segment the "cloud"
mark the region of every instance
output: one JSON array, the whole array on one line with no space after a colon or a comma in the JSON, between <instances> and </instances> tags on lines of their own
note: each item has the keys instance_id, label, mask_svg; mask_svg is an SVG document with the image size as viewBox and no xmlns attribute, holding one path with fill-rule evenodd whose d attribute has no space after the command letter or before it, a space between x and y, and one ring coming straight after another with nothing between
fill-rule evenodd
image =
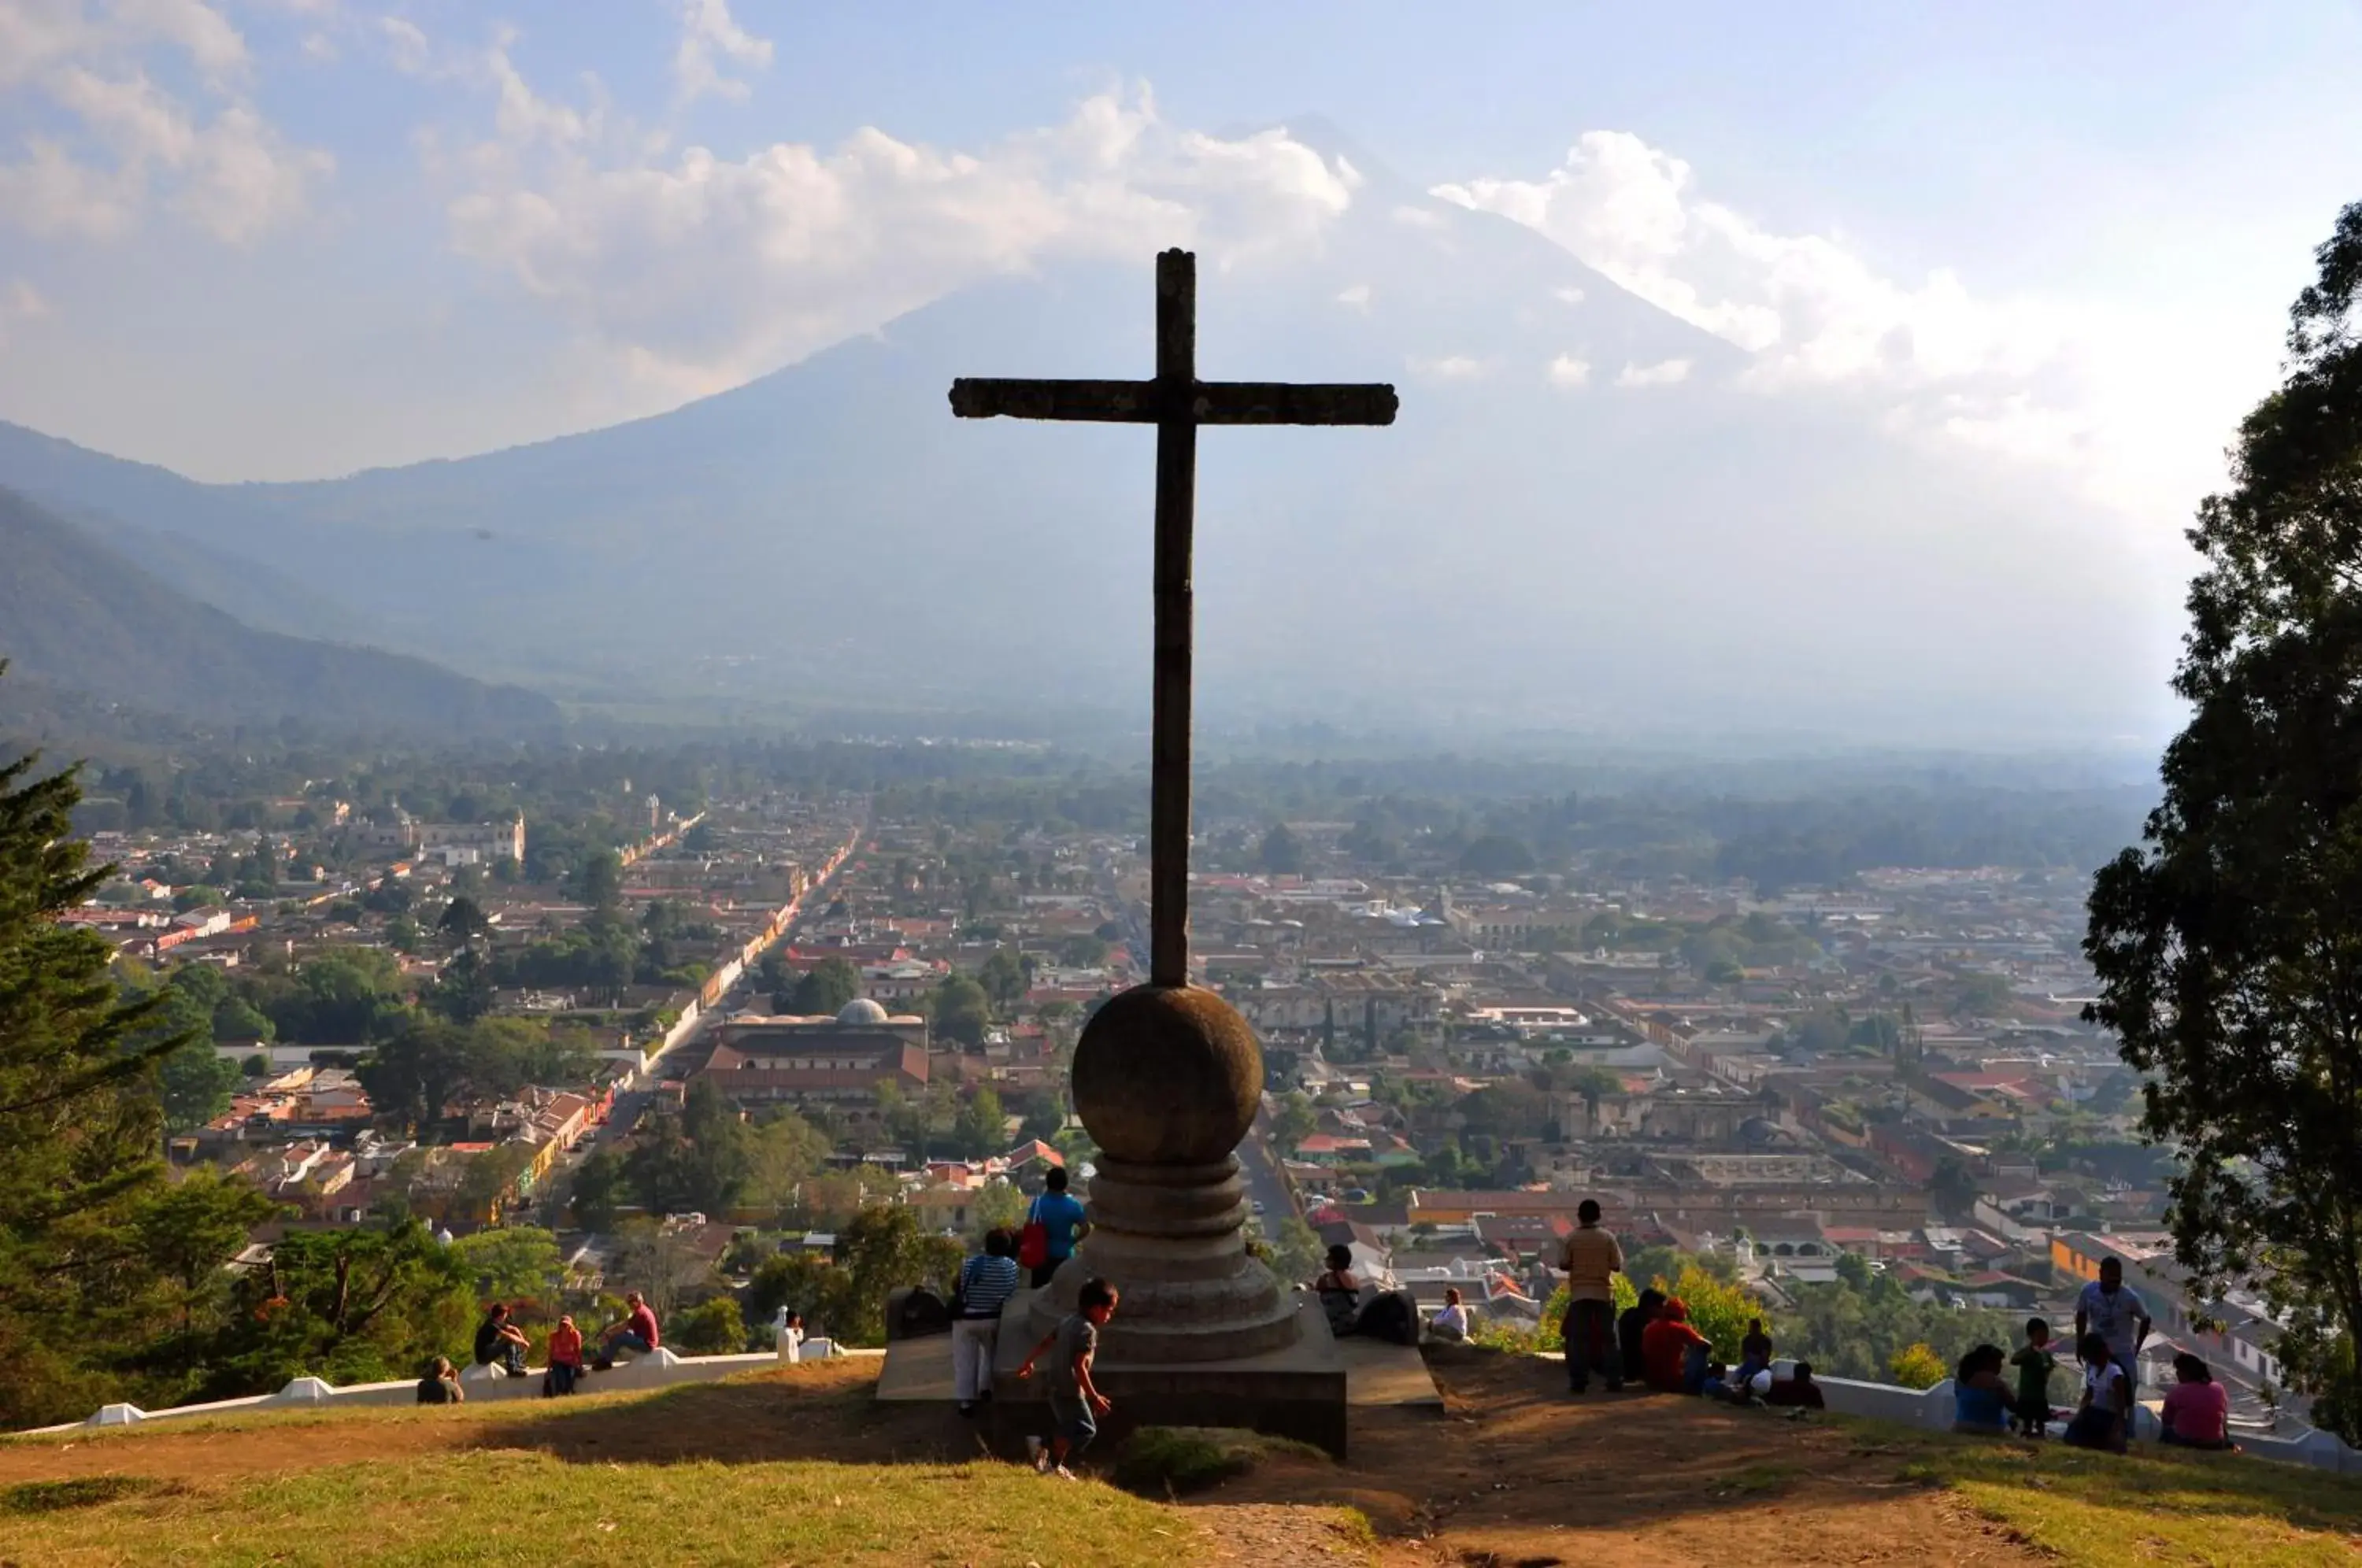
<instances>
[{"instance_id":1,"label":"cloud","mask_svg":"<svg viewBox=\"0 0 2362 1568\"><path fill-rule=\"evenodd\" d=\"M1555 288L1551 291L1553 297L1570 305L1579 304L1585 299L1585 293L1582 288L1571 285Z\"/></svg>"},{"instance_id":2,"label":"cloud","mask_svg":"<svg viewBox=\"0 0 2362 1568\"><path fill-rule=\"evenodd\" d=\"M1687 359L1674 358L1647 366L1627 363L1617 376L1615 385L1624 388L1641 388L1678 384L1688 379L1692 366Z\"/></svg>"},{"instance_id":3,"label":"cloud","mask_svg":"<svg viewBox=\"0 0 2362 1568\"><path fill-rule=\"evenodd\" d=\"M535 94L502 51L491 74L496 95L494 134L440 171L460 183L447 204L452 243L460 253L507 271L530 292L556 303L629 374L679 398L721 390L986 277L1019 273L1065 257L1126 257L1172 244L1194 244L1220 267L1318 242L1352 197L1347 174L1280 129L1234 140L1178 132L1162 122L1146 93L1101 94L1084 101L1065 122L966 152L937 149L864 127L833 149L781 141L731 159L701 146L672 152L591 109L579 110Z\"/></svg>"},{"instance_id":4,"label":"cloud","mask_svg":"<svg viewBox=\"0 0 2362 1568\"><path fill-rule=\"evenodd\" d=\"M774 55L772 41L748 34L732 17L725 0L681 0L683 31L674 61L674 77L679 99L686 104L710 93L728 99L744 100L751 91L745 81L723 74L716 55L745 67L767 71Z\"/></svg>"},{"instance_id":5,"label":"cloud","mask_svg":"<svg viewBox=\"0 0 2362 1568\"><path fill-rule=\"evenodd\" d=\"M1396 206L1390 215L1392 220L1403 226L1432 230L1441 228L1447 221L1443 215L1429 208L1406 204Z\"/></svg>"},{"instance_id":6,"label":"cloud","mask_svg":"<svg viewBox=\"0 0 2362 1568\"><path fill-rule=\"evenodd\" d=\"M1501 214L1540 230L1617 282L1660 307L1756 355L1752 375L1759 385L1871 381L1915 388L1988 375L2025 376L2056 358L2064 337L2059 314L2021 302L1974 300L1956 274L1938 268L1915 285L1888 279L1849 244L1828 236L1776 234L1727 206L1696 197L1690 165L1628 133L1595 130L1582 135L1560 166L1538 182L1490 177L1437 187L1432 194L1469 207Z\"/></svg>"},{"instance_id":7,"label":"cloud","mask_svg":"<svg viewBox=\"0 0 2362 1568\"><path fill-rule=\"evenodd\" d=\"M403 17L390 15L378 18L378 29L395 68L406 74L421 74L426 72L432 60L432 52L427 35L414 23Z\"/></svg>"},{"instance_id":8,"label":"cloud","mask_svg":"<svg viewBox=\"0 0 2362 1568\"><path fill-rule=\"evenodd\" d=\"M0 220L39 237L105 241L136 231L157 199L224 241L244 244L303 210L310 184L334 169L326 152L293 146L251 105L242 84L251 67L243 39L220 12L196 0L120 0L101 15L70 0L0 0L0 85L32 89L55 112L39 120L13 154L0 153ZM160 84L150 67L193 70L211 110Z\"/></svg>"},{"instance_id":9,"label":"cloud","mask_svg":"<svg viewBox=\"0 0 2362 1568\"><path fill-rule=\"evenodd\" d=\"M156 49L174 50L184 56L211 83L226 83L245 73L249 62L243 37L220 11L200 0L116 0L99 12L84 0L0 0L0 89L42 80L54 69L95 56L118 56Z\"/></svg>"},{"instance_id":10,"label":"cloud","mask_svg":"<svg viewBox=\"0 0 2362 1568\"><path fill-rule=\"evenodd\" d=\"M1425 380L1439 381L1466 381L1485 379L1494 368L1488 361L1469 356L1456 354L1430 359L1412 357L1406 361L1410 373Z\"/></svg>"},{"instance_id":11,"label":"cloud","mask_svg":"<svg viewBox=\"0 0 2362 1568\"><path fill-rule=\"evenodd\" d=\"M1372 287L1366 283L1355 283L1340 292L1335 297L1339 303L1357 310L1366 313L1373 298Z\"/></svg>"},{"instance_id":12,"label":"cloud","mask_svg":"<svg viewBox=\"0 0 2362 1568\"><path fill-rule=\"evenodd\" d=\"M2154 377L2175 375L2144 343L2155 334L2107 321L2104 310L2034 298L1978 295L1955 271L1938 266L1914 281L1889 275L1857 245L1837 235L1780 232L1701 193L1690 164L1624 131L1584 132L1558 166L1536 179L1488 176L1435 187L1434 197L1509 217L1540 231L1622 287L1748 354L1737 385L1770 393L1807 386L1865 400L1867 414L1896 436L2069 468L2092 496L2130 511L2181 509L2202 484L2191 463L2169 461L2156 435ZM1664 384L1666 367L1627 366L1618 385Z\"/></svg>"},{"instance_id":13,"label":"cloud","mask_svg":"<svg viewBox=\"0 0 2362 1568\"><path fill-rule=\"evenodd\" d=\"M15 278L0 285L0 347L5 347L15 325L40 319L52 314L48 301L32 283L23 278Z\"/></svg>"},{"instance_id":14,"label":"cloud","mask_svg":"<svg viewBox=\"0 0 2362 1568\"><path fill-rule=\"evenodd\" d=\"M1592 366L1585 360L1570 354L1561 353L1552 359L1547 369L1547 378L1551 385L1563 389L1578 389L1588 385Z\"/></svg>"}]
</instances>

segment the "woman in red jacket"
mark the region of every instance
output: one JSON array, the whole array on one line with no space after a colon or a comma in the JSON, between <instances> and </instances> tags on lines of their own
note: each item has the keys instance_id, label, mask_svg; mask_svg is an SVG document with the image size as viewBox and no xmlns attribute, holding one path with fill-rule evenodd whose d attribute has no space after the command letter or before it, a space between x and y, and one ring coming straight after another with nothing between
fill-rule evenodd
<instances>
[{"instance_id":1,"label":"woman in red jacket","mask_svg":"<svg viewBox=\"0 0 2362 1568\"><path fill-rule=\"evenodd\" d=\"M1648 1386L1661 1392L1695 1393L1702 1384L1705 1353L1710 1342L1689 1324L1686 1304L1677 1297L1668 1297L1642 1334L1642 1352Z\"/></svg>"}]
</instances>

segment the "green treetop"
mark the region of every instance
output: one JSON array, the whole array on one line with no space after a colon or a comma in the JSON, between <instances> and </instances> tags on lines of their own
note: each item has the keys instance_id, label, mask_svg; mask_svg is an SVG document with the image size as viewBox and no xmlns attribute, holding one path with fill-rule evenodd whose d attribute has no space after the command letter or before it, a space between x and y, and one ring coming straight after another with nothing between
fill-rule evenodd
<instances>
[{"instance_id":1,"label":"green treetop","mask_svg":"<svg viewBox=\"0 0 2362 1568\"><path fill-rule=\"evenodd\" d=\"M2351 1441L2362 1440L2362 202L2344 210L2291 315L2287 381L2246 416L2233 454L2233 489L2203 502L2190 537L2204 562L2188 594L2191 625L2174 684L2191 715L2163 757L2163 800L2146 823L2144 846L2126 850L2096 877L2084 949L2099 976L2099 999L2086 1016L2117 1032L2125 1061L2147 1076L2146 1131L2180 1154L2168 1215L2179 1261L2201 1289L2241 1278L2260 1285L2286 1328L2279 1348L2294 1386L2316 1394L2312 1419Z\"/></svg>"}]
</instances>

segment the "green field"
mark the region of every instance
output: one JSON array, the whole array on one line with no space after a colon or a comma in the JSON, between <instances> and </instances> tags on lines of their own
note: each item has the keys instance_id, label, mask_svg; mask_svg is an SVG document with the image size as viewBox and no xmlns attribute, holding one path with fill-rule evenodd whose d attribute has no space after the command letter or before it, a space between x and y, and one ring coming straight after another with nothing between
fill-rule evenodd
<instances>
[{"instance_id":1,"label":"green field","mask_svg":"<svg viewBox=\"0 0 2362 1568\"><path fill-rule=\"evenodd\" d=\"M1897 1456L1899 1479L1948 1488L1979 1512L2064 1563L2114 1568L2126 1562L2238 1564L2279 1568L2362 1562L2362 1480L2279 1462L2165 1450L2144 1444L2124 1456L2070 1449L2056 1441L2036 1444L1922 1434L1864 1420L1855 1424L1866 1450Z\"/></svg>"},{"instance_id":2,"label":"green field","mask_svg":"<svg viewBox=\"0 0 2362 1568\"><path fill-rule=\"evenodd\" d=\"M693 1463L666 1465L580 1465L535 1452L480 1452L354 1463L220 1482L94 1477L18 1485L0 1492L0 1560L14 1563L388 1564L695 1563L731 1564L1155 1564L1194 1555L1195 1528L1178 1512L1104 1485L1050 1481L1011 1464L927 1465Z\"/></svg>"}]
</instances>

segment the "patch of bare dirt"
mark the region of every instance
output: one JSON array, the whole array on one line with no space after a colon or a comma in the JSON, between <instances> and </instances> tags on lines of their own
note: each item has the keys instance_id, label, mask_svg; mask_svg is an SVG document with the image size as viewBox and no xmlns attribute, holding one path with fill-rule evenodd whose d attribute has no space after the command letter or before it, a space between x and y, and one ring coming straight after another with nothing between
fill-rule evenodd
<instances>
[{"instance_id":1,"label":"patch of bare dirt","mask_svg":"<svg viewBox=\"0 0 2362 1568\"><path fill-rule=\"evenodd\" d=\"M1429 1358L1446 1401L1445 1411L1355 1410L1344 1464L1272 1463L1202 1496L1217 1507L1247 1502L1343 1504L1360 1507L1379 1536L1379 1560L1392 1568L1440 1563L1461 1568L1548 1568L1553 1564L1951 1563L2031 1564L2046 1561L1944 1495L1896 1480L1898 1461L1839 1429L1771 1413L1639 1393L1568 1397L1557 1364L1446 1348Z\"/></svg>"}]
</instances>

